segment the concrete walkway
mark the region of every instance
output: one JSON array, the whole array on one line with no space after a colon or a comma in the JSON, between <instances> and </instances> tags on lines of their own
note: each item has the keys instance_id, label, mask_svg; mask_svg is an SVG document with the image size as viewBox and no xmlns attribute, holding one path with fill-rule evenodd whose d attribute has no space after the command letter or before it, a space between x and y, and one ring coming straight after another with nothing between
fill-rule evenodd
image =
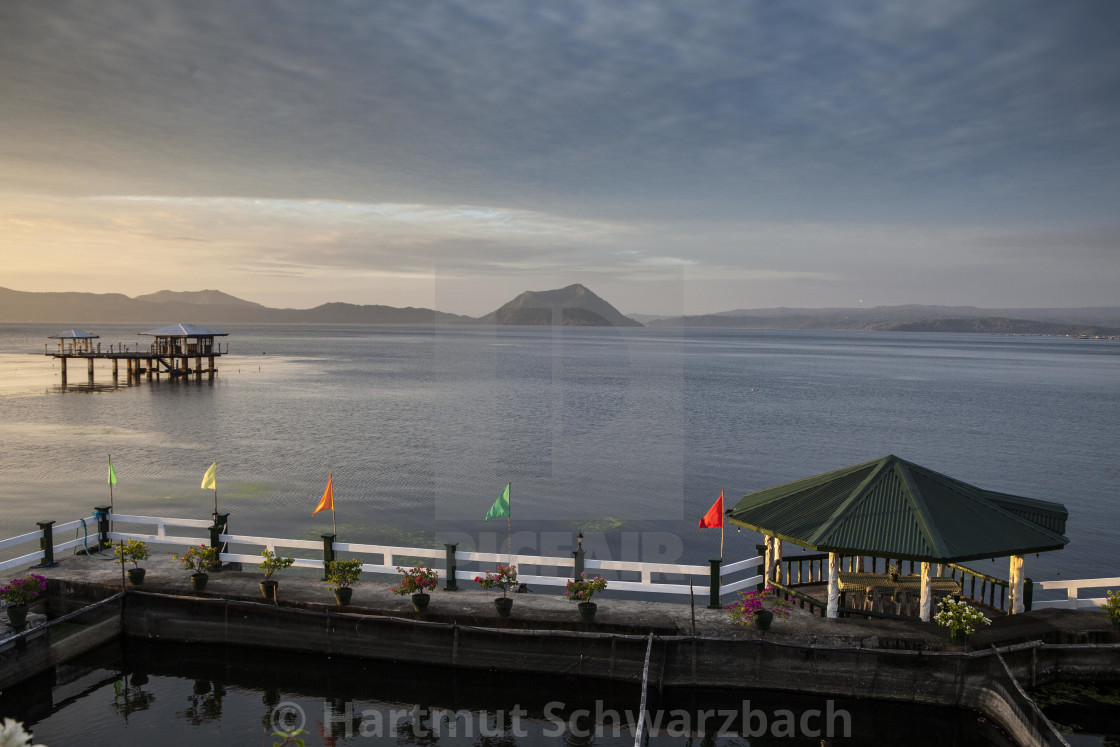
<instances>
[{"instance_id":1,"label":"concrete walkway","mask_svg":"<svg viewBox=\"0 0 1120 747\"><path fill-rule=\"evenodd\" d=\"M345 610L349 612L504 628L578 630L645 635L652 631L661 636L688 636L694 631L689 603L641 601L614 598L609 589L595 598L599 608L594 624L581 623L575 605L553 589L511 595L514 601L511 618L499 618L493 604L496 593L479 589L473 581L459 581L460 591L434 591L427 613L415 613L410 598L391 594L391 577L374 580L368 578L355 584L352 603ZM777 616L770 632L736 626L725 611L706 609L707 594L696 594L695 635L726 639L763 638L776 642L793 642L840 647L960 651L967 648L950 644L947 630L930 623L897 620L825 619L795 607L787 620ZM121 567L114 562L80 555L60 557L58 568L28 570L44 576L105 587L106 594L123 588L177 595L214 597L264 602L258 585L263 576L250 565L244 571L228 570L212 573L204 592L193 592L188 573L167 554L155 553L143 565L147 574L140 588L123 581ZM1058 643L1120 642L1120 635L1101 611L1044 610L1024 615L995 618L992 626L973 635L972 649L1036 640ZM303 569L290 569L273 577L279 581L277 604L316 609L337 609L332 593L319 574Z\"/></svg>"}]
</instances>

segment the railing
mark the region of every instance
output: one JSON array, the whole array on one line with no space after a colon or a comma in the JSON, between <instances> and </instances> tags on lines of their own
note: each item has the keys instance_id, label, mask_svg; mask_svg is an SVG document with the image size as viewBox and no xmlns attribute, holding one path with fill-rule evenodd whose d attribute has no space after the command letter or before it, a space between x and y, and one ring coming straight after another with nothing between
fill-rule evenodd
<instances>
[{"instance_id":1,"label":"railing","mask_svg":"<svg viewBox=\"0 0 1120 747\"><path fill-rule=\"evenodd\" d=\"M1006 612L1006 606L1009 595L1009 581L989 576L957 564L946 564L950 571L950 577L956 579L959 570L962 589L962 595L968 599ZM978 579L980 583L980 592L978 597L976 594L976 588ZM996 604L995 596L997 588L999 589L999 604ZM966 579L971 579L970 588L966 588Z\"/></svg>"},{"instance_id":2,"label":"railing","mask_svg":"<svg viewBox=\"0 0 1120 747\"><path fill-rule=\"evenodd\" d=\"M1059 600L1033 600L1033 609L1053 608L1074 609L1089 609L1098 608L1106 602L1106 597L1092 598L1079 598L1080 589L1088 589L1111 588L1120 589L1120 577L1091 579L1034 582L1035 589L1047 591L1063 590L1067 591L1067 598Z\"/></svg>"},{"instance_id":3,"label":"railing","mask_svg":"<svg viewBox=\"0 0 1120 747\"><path fill-rule=\"evenodd\" d=\"M693 593L694 585L671 578L704 578L700 593L707 587L710 607L719 607L723 596L761 583L762 575L748 573L762 565L761 556L726 564L714 559L707 566L678 564L585 559L581 548L568 557L547 557L531 555L458 551L456 545L445 545L445 549L403 547L335 541L334 535L324 535L320 541L229 534L225 523L202 520L108 513L108 507L99 507L92 517L53 527L54 532L85 528L85 536L55 545L51 539L52 522L40 523L40 530L0 541L0 549L38 541L41 549L0 563L0 571L41 561L51 565L54 553L84 545L99 548L103 542L138 540L151 544L180 548L202 544L220 548L221 563L258 564L261 555L229 551L230 546L263 548L286 555L288 551L299 551L293 567L321 570L339 552L365 556L361 570L371 573L394 574L398 565L414 565L417 560L444 561L428 565L441 568L448 588L457 588L457 581L470 581L481 572L482 565L492 563L511 563L518 566L518 582L541 586L565 586L569 578L577 578L584 570L617 572L619 579L610 581L610 590L638 593L685 595ZM208 529L208 536L191 536L176 530ZM141 533L121 525L153 526L155 532ZM322 552L321 557L306 557L309 551ZM477 565L478 571L463 569L460 565ZM745 577L724 581L730 577L746 573ZM111 532L110 521L118 526Z\"/></svg>"},{"instance_id":4,"label":"railing","mask_svg":"<svg viewBox=\"0 0 1120 747\"><path fill-rule=\"evenodd\" d=\"M56 526L53 521L39 522L40 530L0 540L0 550L36 542L40 550L11 558L0 563L0 572L15 568L24 568L38 560L45 566L54 565L54 554L83 545L87 541L85 536L72 540L55 544L53 540L53 533L82 529L84 524L89 537L95 544L97 540L97 520L91 517L77 520Z\"/></svg>"}]
</instances>

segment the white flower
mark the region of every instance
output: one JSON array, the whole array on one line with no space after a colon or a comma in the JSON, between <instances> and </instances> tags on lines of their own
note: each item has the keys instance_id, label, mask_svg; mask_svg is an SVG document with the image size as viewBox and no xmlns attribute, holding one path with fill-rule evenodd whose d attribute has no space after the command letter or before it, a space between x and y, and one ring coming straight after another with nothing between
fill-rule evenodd
<instances>
[{"instance_id":1,"label":"white flower","mask_svg":"<svg viewBox=\"0 0 1120 747\"><path fill-rule=\"evenodd\" d=\"M32 736L24 730L22 723L10 718L5 718L0 729L0 747L45 747L45 745L31 745Z\"/></svg>"}]
</instances>

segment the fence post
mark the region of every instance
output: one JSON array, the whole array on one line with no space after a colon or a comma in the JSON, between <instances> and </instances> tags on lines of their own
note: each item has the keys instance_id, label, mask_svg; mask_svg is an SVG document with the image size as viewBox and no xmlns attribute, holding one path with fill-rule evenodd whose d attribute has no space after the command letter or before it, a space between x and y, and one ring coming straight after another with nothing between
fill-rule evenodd
<instances>
[{"instance_id":1,"label":"fence post","mask_svg":"<svg viewBox=\"0 0 1120 747\"><path fill-rule=\"evenodd\" d=\"M710 583L709 600L708 609L722 609L720 590L720 569L723 558L709 558L710 568Z\"/></svg>"},{"instance_id":2,"label":"fence post","mask_svg":"<svg viewBox=\"0 0 1120 747\"><path fill-rule=\"evenodd\" d=\"M763 580L756 587L756 591L763 591L766 585L767 579L766 577L767 573L765 562L767 548L765 544L756 544L756 553L765 560L762 565L762 574ZM811 566L810 568L810 577L811 575Z\"/></svg>"},{"instance_id":3,"label":"fence post","mask_svg":"<svg viewBox=\"0 0 1120 747\"><path fill-rule=\"evenodd\" d=\"M99 548L104 548L110 545L111 543L108 537L109 528L109 521L108 516L111 509L109 506L95 506L94 511L97 517L99 538Z\"/></svg>"},{"instance_id":4,"label":"fence post","mask_svg":"<svg viewBox=\"0 0 1120 747\"><path fill-rule=\"evenodd\" d=\"M445 543L446 560L445 561L446 574L445 581L445 590L450 591L458 591L456 575L457 571L457 567L455 555L457 547L457 543Z\"/></svg>"},{"instance_id":5,"label":"fence post","mask_svg":"<svg viewBox=\"0 0 1120 747\"><path fill-rule=\"evenodd\" d=\"M210 535L210 544L212 548L217 548L219 555L228 549L228 545L221 542L219 538L220 534L227 533L228 519L229 513L215 513L213 526L209 527ZM212 571L218 571L222 570L224 566L219 559L216 565L211 568Z\"/></svg>"},{"instance_id":6,"label":"fence post","mask_svg":"<svg viewBox=\"0 0 1120 747\"><path fill-rule=\"evenodd\" d=\"M332 533L321 534L323 541L324 574L322 580L327 581L327 575L328 563L335 559L333 545L336 535Z\"/></svg>"},{"instance_id":7,"label":"fence post","mask_svg":"<svg viewBox=\"0 0 1120 747\"><path fill-rule=\"evenodd\" d=\"M573 578L575 580L579 580L584 572L585 568L585 552L580 545L572 554L574 559Z\"/></svg>"},{"instance_id":8,"label":"fence post","mask_svg":"<svg viewBox=\"0 0 1120 747\"><path fill-rule=\"evenodd\" d=\"M42 521L37 523L42 533L40 540L40 548L44 553L44 557L38 567L43 568L56 567L58 564L54 561L53 548L53 531L52 527L55 522L53 521Z\"/></svg>"},{"instance_id":9,"label":"fence post","mask_svg":"<svg viewBox=\"0 0 1120 747\"><path fill-rule=\"evenodd\" d=\"M1030 612L1032 608L1033 596L1033 581L1028 577L1024 579L1023 588L1023 596L1024 608L1026 612Z\"/></svg>"}]
</instances>

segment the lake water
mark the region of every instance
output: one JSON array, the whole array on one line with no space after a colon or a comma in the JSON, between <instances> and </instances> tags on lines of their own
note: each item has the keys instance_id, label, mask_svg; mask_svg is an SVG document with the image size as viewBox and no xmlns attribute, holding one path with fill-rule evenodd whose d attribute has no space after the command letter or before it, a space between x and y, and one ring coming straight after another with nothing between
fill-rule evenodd
<instances>
[{"instance_id":1,"label":"lake water","mask_svg":"<svg viewBox=\"0 0 1120 747\"><path fill-rule=\"evenodd\" d=\"M329 513L310 515L333 471L339 540L425 546L459 540L461 549L493 550L506 541L506 527L482 519L506 482L513 483L513 551L568 555L580 530L592 558L700 562L719 553L719 532L696 530L697 522L723 489L729 506L747 492L892 454L984 488L1064 503L1070 511L1067 549L1026 560L1026 574L1036 579L1120 576L1120 531L1114 514L1120 465L1120 345L1111 342L971 335L654 329L227 325L229 350L214 381L163 381L83 392L85 365L71 365L68 391L60 391L58 362L42 355L45 338L71 325L0 324L0 538L33 530L37 520L71 521L110 499L105 470L111 453L119 481L112 500L120 513L209 518L214 492L198 488L205 469L218 461L218 501L236 533L312 539L331 529ZM102 344L138 342L142 325L78 323L100 334ZM729 532L725 558L753 556L755 534ZM1006 561L975 567L1006 578ZM98 384L112 384L107 362L96 373Z\"/></svg>"}]
</instances>

